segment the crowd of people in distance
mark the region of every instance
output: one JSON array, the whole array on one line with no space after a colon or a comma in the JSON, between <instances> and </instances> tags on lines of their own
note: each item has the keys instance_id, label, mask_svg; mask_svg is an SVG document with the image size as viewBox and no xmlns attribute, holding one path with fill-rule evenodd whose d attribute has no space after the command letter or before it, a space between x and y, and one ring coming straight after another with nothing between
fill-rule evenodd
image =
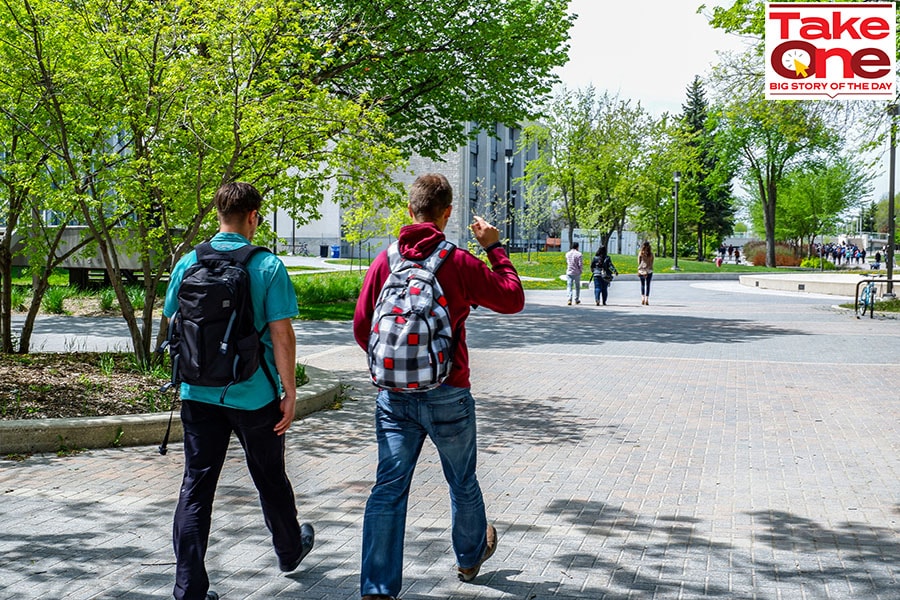
<instances>
[{"instance_id":1,"label":"crowd of people in distance","mask_svg":"<svg viewBox=\"0 0 900 600\"><path fill-rule=\"evenodd\" d=\"M818 243L814 244L814 251L816 256L820 255L830 260L837 266L865 265L867 254L865 248L861 248L854 244L847 244L846 242L838 243L831 242L823 245ZM880 262L880 255L879 258L876 262Z\"/></svg>"},{"instance_id":2,"label":"crowd of people in distance","mask_svg":"<svg viewBox=\"0 0 900 600\"><path fill-rule=\"evenodd\" d=\"M716 264L719 266L725 261L727 255L727 261L736 264L740 264L741 260L741 248L733 245L725 245L723 242L718 249L718 255L719 259Z\"/></svg>"}]
</instances>

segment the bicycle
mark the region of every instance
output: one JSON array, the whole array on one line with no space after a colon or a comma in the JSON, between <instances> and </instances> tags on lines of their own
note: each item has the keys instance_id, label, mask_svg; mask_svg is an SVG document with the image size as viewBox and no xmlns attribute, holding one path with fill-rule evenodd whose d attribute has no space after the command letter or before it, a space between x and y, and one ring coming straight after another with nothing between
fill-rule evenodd
<instances>
[{"instance_id":1,"label":"bicycle","mask_svg":"<svg viewBox=\"0 0 900 600\"><path fill-rule=\"evenodd\" d=\"M874 281L869 281L862 289L857 304L857 318L864 317L868 310L871 319L874 317L874 306L876 294L876 286Z\"/></svg>"}]
</instances>

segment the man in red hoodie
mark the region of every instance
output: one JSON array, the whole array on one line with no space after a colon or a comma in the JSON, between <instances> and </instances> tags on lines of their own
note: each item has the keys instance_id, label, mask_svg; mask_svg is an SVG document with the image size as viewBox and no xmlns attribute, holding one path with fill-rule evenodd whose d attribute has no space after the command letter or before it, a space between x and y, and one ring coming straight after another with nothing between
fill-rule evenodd
<instances>
[{"instance_id":1,"label":"man in red hoodie","mask_svg":"<svg viewBox=\"0 0 900 600\"><path fill-rule=\"evenodd\" d=\"M376 481L366 505L363 529L361 588L362 600L394 600L402 586L403 543L409 490L416 463L426 437L430 437L437 449L450 490L452 523L452 544L456 556L458 576L463 582L473 580L484 562L494 553L497 543L497 529L487 523L483 498L475 472L477 455L475 404L470 388L465 322L472 306L480 306L505 314L517 313L524 307L524 291L516 271L499 241L498 229L476 216L470 230L485 250L492 267L461 248L454 249L435 274L446 298L455 342L450 373L440 387L424 391L399 392L382 389L377 395L375 421L378 450ZM414 261L426 259L445 238L443 233L452 212L452 188L445 177L437 173L419 176L410 188L409 211L415 223L401 228L397 246L402 257ZM368 347L376 301L391 271L386 251L378 255L368 270L354 315L355 340L365 351Z\"/></svg>"}]
</instances>

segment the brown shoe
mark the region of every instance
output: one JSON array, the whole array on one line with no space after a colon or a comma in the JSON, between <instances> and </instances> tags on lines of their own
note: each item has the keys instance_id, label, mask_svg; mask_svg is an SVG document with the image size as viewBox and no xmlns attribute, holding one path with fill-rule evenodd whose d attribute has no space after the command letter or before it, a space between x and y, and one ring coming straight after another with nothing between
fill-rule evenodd
<instances>
[{"instance_id":1,"label":"brown shoe","mask_svg":"<svg viewBox=\"0 0 900 600\"><path fill-rule=\"evenodd\" d=\"M469 582L473 580L478 574L482 565L495 553L497 547L498 537L495 527L489 523L486 533L486 547L483 555L480 561L472 567L466 568L458 567L458 577L460 581Z\"/></svg>"}]
</instances>

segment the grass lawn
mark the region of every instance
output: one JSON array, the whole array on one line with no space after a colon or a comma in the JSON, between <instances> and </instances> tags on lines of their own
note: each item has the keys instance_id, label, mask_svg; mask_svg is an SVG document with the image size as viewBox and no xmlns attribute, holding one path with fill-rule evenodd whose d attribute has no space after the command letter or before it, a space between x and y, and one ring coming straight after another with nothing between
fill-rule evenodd
<instances>
[{"instance_id":1,"label":"grass lawn","mask_svg":"<svg viewBox=\"0 0 900 600\"><path fill-rule=\"evenodd\" d=\"M348 320L352 319L356 301L362 285L364 274L356 271L337 272L293 275L291 277L298 300L299 316L300 320Z\"/></svg>"},{"instance_id":2,"label":"grass lawn","mask_svg":"<svg viewBox=\"0 0 900 600\"><path fill-rule=\"evenodd\" d=\"M23 267L12 267L12 279L11 284L14 285L24 286L30 288L32 285L32 278ZM55 269L49 279L50 286L67 286L69 283L68 269Z\"/></svg>"},{"instance_id":3,"label":"grass lawn","mask_svg":"<svg viewBox=\"0 0 900 600\"><path fill-rule=\"evenodd\" d=\"M900 297L886 300L882 299L877 299L874 306L875 310L875 313L881 312L900 313ZM855 308L853 302L839 305L843 308L854 310Z\"/></svg>"},{"instance_id":4,"label":"grass lawn","mask_svg":"<svg viewBox=\"0 0 900 600\"><path fill-rule=\"evenodd\" d=\"M308 321L347 321L352 320L356 304L356 301L339 301L335 302L312 304L300 304L298 308L299 312L298 319Z\"/></svg>"},{"instance_id":5,"label":"grass lawn","mask_svg":"<svg viewBox=\"0 0 900 600\"><path fill-rule=\"evenodd\" d=\"M558 289L565 288L565 281L560 279L566 269L565 254L561 252L532 252L530 262L526 253L515 253L510 257L520 276L545 279L550 281L536 281L526 280L522 283L526 289ZM679 259L679 270L686 273L751 272L766 272L772 269L747 265L724 264L717 268L714 262ZM637 256L611 254L610 258L620 274L637 274ZM675 261L668 257L656 257L653 270L660 273L670 271ZM584 255L585 266L582 277L585 281L590 278L589 266L592 255Z\"/></svg>"},{"instance_id":6,"label":"grass lawn","mask_svg":"<svg viewBox=\"0 0 900 600\"><path fill-rule=\"evenodd\" d=\"M350 271L314 274L292 274L300 307L300 320L350 320L352 316L364 273L356 270ZM533 252L529 262L527 253L514 253L511 258L521 276L537 278L541 280L523 280L523 286L527 289L565 289L565 281L559 278L565 271L565 254L560 252ZM714 263L679 259L679 268L686 273L743 272L764 272L772 269L744 265L725 264L717 268ZM620 274L637 273L637 257L628 255L610 255ZM661 257L656 259L654 267L657 272L670 271L673 263L671 258ZM591 256L586 254L584 280L591 276L587 270ZM333 263L349 264L351 259L331 259Z\"/></svg>"},{"instance_id":7,"label":"grass lawn","mask_svg":"<svg viewBox=\"0 0 900 600\"><path fill-rule=\"evenodd\" d=\"M289 273L298 297L299 318L303 320L351 320L355 307L355 302L361 288L364 272L355 268L351 271L331 272L321 272L314 267L290 267ZM520 275L527 278L537 278L522 280L525 289L565 289L565 281L559 278L565 271L565 254L560 252L532 252L530 258L527 253L514 253L511 258ZM724 264L718 269L714 263L680 259L679 267L685 273L744 272L766 272L772 269L742 265ZM96 291L78 291L68 287L68 271L58 268L51 278L51 285L69 293L66 297L98 295ZM615 254L610 257L621 274L636 273L637 265L637 256ZM13 285L25 294L31 285L31 279L19 269L14 269ZM655 271L660 272L670 271L673 262L671 258L659 257L655 263ZM879 303L878 310L891 311L900 311L900 301ZM359 265L360 260L343 258L326 261L331 263ZM592 256L586 253L583 279L587 280L591 276L587 270Z\"/></svg>"}]
</instances>

